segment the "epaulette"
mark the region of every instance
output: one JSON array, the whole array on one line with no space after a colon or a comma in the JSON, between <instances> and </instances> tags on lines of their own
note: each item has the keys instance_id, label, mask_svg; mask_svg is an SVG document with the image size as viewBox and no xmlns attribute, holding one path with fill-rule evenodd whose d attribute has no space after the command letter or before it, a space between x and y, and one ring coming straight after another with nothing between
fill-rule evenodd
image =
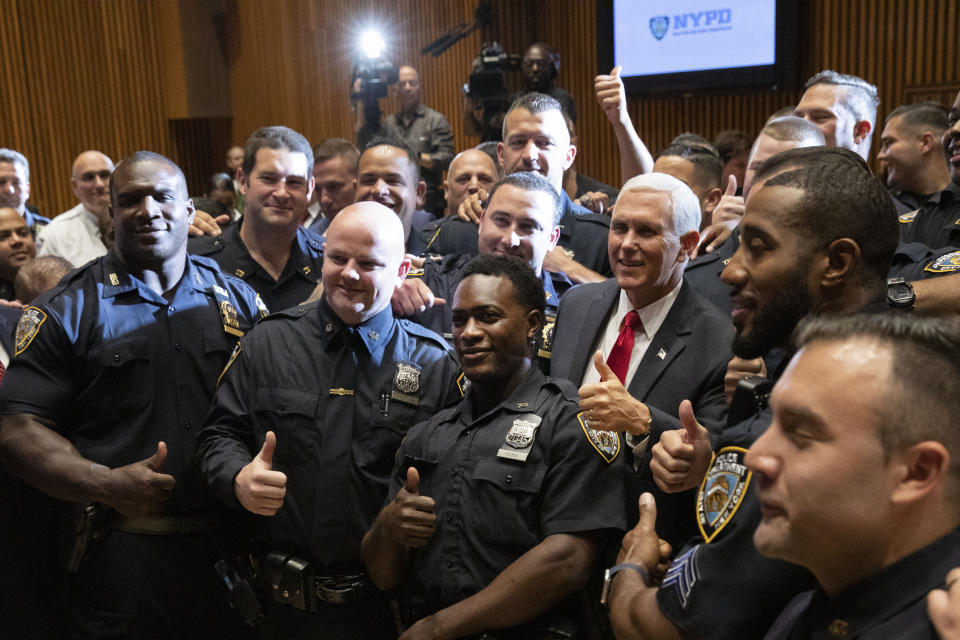
<instances>
[{"instance_id":1,"label":"epaulette","mask_svg":"<svg viewBox=\"0 0 960 640\"><path fill-rule=\"evenodd\" d=\"M205 236L197 238L193 238L188 241L188 253L200 256L204 256L216 253L222 250L226 247L226 243L219 237Z\"/></svg>"},{"instance_id":2,"label":"epaulette","mask_svg":"<svg viewBox=\"0 0 960 640\"><path fill-rule=\"evenodd\" d=\"M316 300L311 302L301 303L295 306L273 312L257 321L257 323L266 322L271 320L288 319L298 319L303 317L320 302Z\"/></svg>"},{"instance_id":3,"label":"epaulette","mask_svg":"<svg viewBox=\"0 0 960 640\"><path fill-rule=\"evenodd\" d=\"M305 244L314 250L314 257L318 257L322 256L324 252L323 247L323 238L318 234L308 229L302 227L298 230L304 234L306 243Z\"/></svg>"},{"instance_id":4,"label":"epaulette","mask_svg":"<svg viewBox=\"0 0 960 640\"><path fill-rule=\"evenodd\" d=\"M565 379L548 377L543 385L543 389L551 389L560 393L566 399L579 404L579 395L577 386L570 381ZM538 396L538 406L541 402L541 398Z\"/></svg>"},{"instance_id":5,"label":"epaulette","mask_svg":"<svg viewBox=\"0 0 960 640\"><path fill-rule=\"evenodd\" d=\"M599 224L606 227L610 227L610 217L606 215L591 212L587 214L579 214L575 215L575 220L587 221L595 224Z\"/></svg>"},{"instance_id":6,"label":"epaulette","mask_svg":"<svg viewBox=\"0 0 960 640\"><path fill-rule=\"evenodd\" d=\"M417 336L434 342L438 345L443 347L446 352L453 354L453 350L447 342L442 337L431 330L421 325L406 318L397 318L398 323L404 330Z\"/></svg>"}]
</instances>

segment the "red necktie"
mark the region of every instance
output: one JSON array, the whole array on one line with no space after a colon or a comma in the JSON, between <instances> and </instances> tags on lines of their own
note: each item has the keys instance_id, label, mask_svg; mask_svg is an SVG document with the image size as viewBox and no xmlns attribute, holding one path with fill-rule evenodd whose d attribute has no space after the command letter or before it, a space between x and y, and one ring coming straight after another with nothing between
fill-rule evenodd
<instances>
[{"instance_id":1,"label":"red necktie","mask_svg":"<svg viewBox=\"0 0 960 640\"><path fill-rule=\"evenodd\" d=\"M634 345L635 331L642 328L642 323L636 310L632 310L626 315L616 342L607 359L606 363L623 384L626 385L626 378L629 367L630 359Z\"/></svg>"},{"instance_id":2,"label":"red necktie","mask_svg":"<svg viewBox=\"0 0 960 640\"><path fill-rule=\"evenodd\" d=\"M1 360L0 362L0 381L2 381L5 375L5 372L6 368L3 364Z\"/></svg>"}]
</instances>

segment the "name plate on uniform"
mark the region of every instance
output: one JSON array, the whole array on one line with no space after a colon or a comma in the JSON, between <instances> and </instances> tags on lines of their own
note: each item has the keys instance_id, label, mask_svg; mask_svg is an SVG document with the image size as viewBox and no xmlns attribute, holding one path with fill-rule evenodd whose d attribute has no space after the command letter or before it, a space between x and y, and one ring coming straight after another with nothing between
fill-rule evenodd
<instances>
[{"instance_id":1,"label":"name plate on uniform","mask_svg":"<svg viewBox=\"0 0 960 640\"><path fill-rule=\"evenodd\" d=\"M535 440L537 430L543 418L530 412L516 418L506 436L504 444L498 451L497 457L525 462Z\"/></svg>"}]
</instances>

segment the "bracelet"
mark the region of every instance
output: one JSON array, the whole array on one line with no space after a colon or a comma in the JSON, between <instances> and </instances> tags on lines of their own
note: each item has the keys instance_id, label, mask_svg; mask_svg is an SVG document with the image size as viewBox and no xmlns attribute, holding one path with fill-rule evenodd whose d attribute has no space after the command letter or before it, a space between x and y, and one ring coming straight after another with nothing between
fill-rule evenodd
<instances>
[{"instance_id":1,"label":"bracelet","mask_svg":"<svg viewBox=\"0 0 960 640\"><path fill-rule=\"evenodd\" d=\"M621 571L625 569L631 569L639 574L645 586L649 588L649 575L647 571L643 566L633 563L624 562L616 565L607 569L605 573L600 602L602 606L606 607L608 603L608 598L614 576Z\"/></svg>"}]
</instances>

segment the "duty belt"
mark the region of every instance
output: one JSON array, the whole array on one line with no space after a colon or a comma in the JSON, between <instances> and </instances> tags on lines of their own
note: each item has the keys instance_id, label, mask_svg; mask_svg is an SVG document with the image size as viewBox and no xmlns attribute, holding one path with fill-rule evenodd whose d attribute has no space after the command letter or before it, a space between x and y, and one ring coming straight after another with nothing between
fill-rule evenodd
<instances>
[{"instance_id":1,"label":"duty belt","mask_svg":"<svg viewBox=\"0 0 960 640\"><path fill-rule=\"evenodd\" d=\"M336 605L343 605L352 604L364 600L379 592L365 573L356 573L347 575L335 576L317 576L313 578L316 596L319 602Z\"/></svg>"},{"instance_id":2,"label":"duty belt","mask_svg":"<svg viewBox=\"0 0 960 640\"><path fill-rule=\"evenodd\" d=\"M118 514L110 520L109 527L123 532L149 534L181 534L185 535L206 533L214 529L217 523L217 518L211 513L197 513L186 515L159 515L125 516Z\"/></svg>"},{"instance_id":3,"label":"duty belt","mask_svg":"<svg viewBox=\"0 0 960 640\"><path fill-rule=\"evenodd\" d=\"M370 599L380 593L365 572L359 571L335 575L317 575L310 562L279 551L273 551L257 559L258 582L268 590L270 600L304 611L316 612L325 605L344 606Z\"/></svg>"}]
</instances>

